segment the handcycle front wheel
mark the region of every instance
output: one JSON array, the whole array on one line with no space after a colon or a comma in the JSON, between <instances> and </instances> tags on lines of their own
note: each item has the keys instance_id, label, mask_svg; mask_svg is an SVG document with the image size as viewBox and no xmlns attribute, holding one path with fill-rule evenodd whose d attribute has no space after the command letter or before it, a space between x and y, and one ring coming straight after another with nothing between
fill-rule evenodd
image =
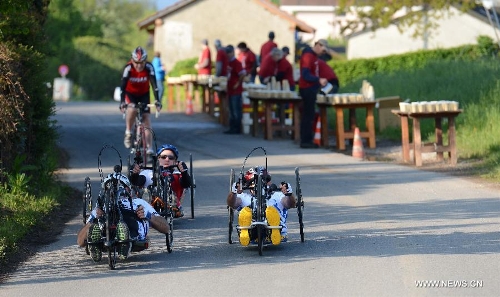
<instances>
[{"instance_id":1,"label":"handcycle front wheel","mask_svg":"<svg viewBox=\"0 0 500 297\"><path fill-rule=\"evenodd\" d=\"M191 219L194 219L194 198L196 185L195 182L195 178L193 174L193 165L192 154L190 154L190 163L189 168L190 172L189 172L191 180L190 186L191 210Z\"/></svg>"}]
</instances>

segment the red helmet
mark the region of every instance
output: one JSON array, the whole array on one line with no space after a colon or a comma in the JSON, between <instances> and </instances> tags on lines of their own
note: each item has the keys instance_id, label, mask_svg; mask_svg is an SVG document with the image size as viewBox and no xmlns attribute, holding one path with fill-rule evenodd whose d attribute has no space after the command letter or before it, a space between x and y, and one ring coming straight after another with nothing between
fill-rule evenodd
<instances>
[{"instance_id":1,"label":"red helmet","mask_svg":"<svg viewBox=\"0 0 500 297\"><path fill-rule=\"evenodd\" d=\"M136 62L136 63L145 61L147 58L147 53L145 49L139 46L132 52L131 57L134 62Z\"/></svg>"},{"instance_id":2,"label":"red helmet","mask_svg":"<svg viewBox=\"0 0 500 297\"><path fill-rule=\"evenodd\" d=\"M260 166L256 166L258 167L251 168L246 171L243 178L244 184L245 187L249 188L253 188L255 185L255 181L256 175L260 175L263 179L263 181L267 183L271 180L271 176L265 167Z\"/></svg>"}]
</instances>

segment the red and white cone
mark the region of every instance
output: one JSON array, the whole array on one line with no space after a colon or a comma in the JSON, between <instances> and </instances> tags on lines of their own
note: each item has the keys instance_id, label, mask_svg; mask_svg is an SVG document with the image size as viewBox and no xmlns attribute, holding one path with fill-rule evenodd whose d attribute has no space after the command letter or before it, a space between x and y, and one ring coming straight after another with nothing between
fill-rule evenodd
<instances>
[{"instance_id":1,"label":"red and white cone","mask_svg":"<svg viewBox=\"0 0 500 297\"><path fill-rule=\"evenodd\" d=\"M352 156L356 158L364 158L364 154L363 143L360 134L359 128L357 126L355 129L353 143Z\"/></svg>"},{"instance_id":2,"label":"red and white cone","mask_svg":"<svg viewBox=\"0 0 500 297\"><path fill-rule=\"evenodd\" d=\"M319 147L321 144L321 119L318 115L317 119L317 123L316 124L314 136L313 143L318 145Z\"/></svg>"}]
</instances>

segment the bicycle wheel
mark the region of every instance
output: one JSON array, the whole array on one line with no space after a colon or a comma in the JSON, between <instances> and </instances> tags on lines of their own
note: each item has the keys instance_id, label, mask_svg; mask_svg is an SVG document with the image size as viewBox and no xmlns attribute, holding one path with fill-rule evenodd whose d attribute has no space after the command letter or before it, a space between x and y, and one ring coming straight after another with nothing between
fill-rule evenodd
<instances>
[{"instance_id":1,"label":"bicycle wheel","mask_svg":"<svg viewBox=\"0 0 500 297\"><path fill-rule=\"evenodd\" d=\"M304 205L300 184L300 177L299 170L298 166L295 170L296 180L296 185L297 205L297 211L299 222L300 232L301 242L304 242L304 232L303 213Z\"/></svg>"},{"instance_id":2,"label":"bicycle wheel","mask_svg":"<svg viewBox=\"0 0 500 297\"><path fill-rule=\"evenodd\" d=\"M166 235L166 244L168 253L172 253L173 241L173 234L174 228L173 224L174 220L174 216L172 208L173 201L172 192L169 181L168 177L162 177L162 200L164 204L165 208L163 212L162 212L169 226L169 231Z\"/></svg>"},{"instance_id":3,"label":"bicycle wheel","mask_svg":"<svg viewBox=\"0 0 500 297\"><path fill-rule=\"evenodd\" d=\"M86 177L84 182L83 195L83 205L82 212L83 224L86 224L87 219L90 214L92 210L91 184L90 179L89 177Z\"/></svg>"},{"instance_id":4,"label":"bicycle wheel","mask_svg":"<svg viewBox=\"0 0 500 297\"><path fill-rule=\"evenodd\" d=\"M168 253L172 253L173 241L173 217L171 214L167 220L167 222L169 226L169 232L170 233L166 234L166 244Z\"/></svg>"},{"instance_id":5,"label":"bicycle wheel","mask_svg":"<svg viewBox=\"0 0 500 297\"><path fill-rule=\"evenodd\" d=\"M228 206L227 205L229 221L228 224L228 243L231 244L233 243L232 238L233 227L234 217L234 210L232 207ZM231 169L230 177L229 182L229 191L233 190L232 189L232 186L235 181L235 174L234 169Z\"/></svg>"},{"instance_id":6,"label":"bicycle wheel","mask_svg":"<svg viewBox=\"0 0 500 297\"><path fill-rule=\"evenodd\" d=\"M117 253L115 241L115 233L116 227L114 219L115 215L113 212L115 211L113 203L114 199L114 195L113 195L111 190L107 189L104 195L105 207L106 229L105 227L106 235L106 239L105 246L108 251L108 264L110 269L113 270L116 268L116 263Z\"/></svg>"},{"instance_id":7,"label":"bicycle wheel","mask_svg":"<svg viewBox=\"0 0 500 297\"><path fill-rule=\"evenodd\" d=\"M263 186L262 177L259 175L257 175L257 185L256 189L257 203L257 222L264 222L265 216L265 205L264 196L262 192ZM267 233L266 230L267 230L262 224L256 224L257 229L258 251L261 257L263 253L264 241Z\"/></svg>"},{"instance_id":8,"label":"bicycle wheel","mask_svg":"<svg viewBox=\"0 0 500 297\"><path fill-rule=\"evenodd\" d=\"M195 187L196 187L195 183L195 179L193 173L193 167L192 154L190 154L190 163L189 168L190 172L189 172L191 179L190 191L191 205L191 218L194 219L194 201Z\"/></svg>"}]
</instances>

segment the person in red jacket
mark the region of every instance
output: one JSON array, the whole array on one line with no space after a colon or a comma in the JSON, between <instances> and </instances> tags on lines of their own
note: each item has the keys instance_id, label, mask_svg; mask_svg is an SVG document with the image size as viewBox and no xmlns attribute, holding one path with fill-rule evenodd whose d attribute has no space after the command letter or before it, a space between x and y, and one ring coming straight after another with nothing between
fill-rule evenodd
<instances>
[{"instance_id":1,"label":"person in red jacket","mask_svg":"<svg viewBox=\"0 0 500 297\"><path fill-rule=\"evenodd\" d=\"M275 35L273 31L270 31L268 35L268 41L265 42L261 47L259 59L259 63L262 63L263 59L269 54L270 54L272 49L274 48L278 48L278 46L274 41Z\"/></svg>"},{"instance_id":2,"label":"person in red jacket","mask_svg":"<svg viewBox=\"0 0 500 297\"><path fill-rule=\"evenodd\" d=\"M290 87L290 91L294 91L295 87L294 72L292 64L288 61L286 57L289 53L289 48L285 46L281 51L282 55L281 59L278 60L277 65L277 73L276 77L277 81L281 81L282 82L285 80L289 81L288 82Z\"/></svg>"},{"instance_id":3,"label":"person in red jacket","mask_svg":"<svg viewBox=\"0 0 500 297\"><path fill-rule=\"evenodd\" d=\"M215 76L219 77L222 76L227 76L228 58L225 49L222 45L220 40L216 39L214 43L216 50L217 50L215 68Z\"/></svg>"},{"instance_id":4,"label":"person in red jacket","mask_svg":"<svg viewBox=\"0 0 500 297\"><path fill-rule=\"evenodd\" d=\"M277 72L277 61L282 58L282 54L280 54L280 50L276 48L273 48L270 53L265 56L262 60L259 70L258 75L259 75L259 79L262 84L266 84L270 81L271 77L276 76Z\"/></svg>"},{"instance_id":5,"label":"person in red jacket","mask_svg":"<svg viewBox=\"0 0 500 297\"><path fill-rule=\"evenodd\" d=\"M339 81L337 76L333 69L327 64L324 60L318 59L319 72L320 76L326 78L328 82L329 83L333 86L330 92L328 93L333 94L334 94L338 92L339 88Z\"/></svg>"},{"instance_id":6,"label":"person in red jacket","mask_svg":"<svg viewBox=\"0 0 500 297\"><path fill-rule=\"evenodd\" d=\"M210 75L211 73L212 65L211 58L211 54L210 50L208 46L208 41L207 39L203 39L201 44L202 48L198 61L199 62L195 64L195 68L198 70L198 74L206 75Z\"/></svg>"},{"instance_id":7,"label":"person in red jacket","mask_svg":"<svg viewBox=\"0 0 500 297\"><path fill-rule=\"evenodd\" d=\"M257 74L257 59L256 55L252 52L250 48L248 48L245 42L241 42L236 46L239 50L239 55L238 53L237 59L242 65L246 72L246 75L248 75L251 83L255 83L255 78Z\"/></svg>"},{"instance_id":8,"label":"person in red jacket","mask_svg":"<svg viewBox=\"0 0 500 297\"><path fill-rule=\"evenodd\" d=\"M132 145L131 132L136 116L137 112L134 107L137 103L141 102L146 104L150 104L150 84L152 88L155 100L155 104L158 112L162 106L159 100L158 88L156 79L154 66L149 62L147 62L147 54L146 50L139 46L131 53L131 59L125 66L122 74L120 111L126 114L126 127L124 141L124 146L129 149ZM146 105L143 109L143 124L145 128L151 128L150 113L150 108ZM150 129L145 129L145 133L147 145L147 154L153 155L154 151L152 148L152 138Z\"/></svg>"},{"instance_id":9,"label":"person in red jacket","mask_svg":"<svg viewBox=\"0 0 500 297\"><path fill-rule=\"evenodd\" d=\"M241 127L243 102L242 98L243 86L242 86L245 75L246 77L246 72L241 63L236 59L233 45L228 45L226 48L226 52L229 60L228 69L227 94L229 102L229 129L223 133L228 134L241 134Z\"/></svg>"},{"instance_id":10,"label":"person in red jacket","mask_svg":"<svg viewBox=\"0 0 500 297\"><path fill-rule=\"evenodd\" d=\"M306 47L302 52L300 59L299 93L302 99L302 112L300 126L301 139L300 148L318 148L319 146L313 142L313 128L312 130L315 115L316 97L320 87L325 86L328 82L326 78L320 76L319 67L318 56L326 52L327 48L327 40L321 39L314 43L314 47Z\"/></svg>"}]
</instances>

